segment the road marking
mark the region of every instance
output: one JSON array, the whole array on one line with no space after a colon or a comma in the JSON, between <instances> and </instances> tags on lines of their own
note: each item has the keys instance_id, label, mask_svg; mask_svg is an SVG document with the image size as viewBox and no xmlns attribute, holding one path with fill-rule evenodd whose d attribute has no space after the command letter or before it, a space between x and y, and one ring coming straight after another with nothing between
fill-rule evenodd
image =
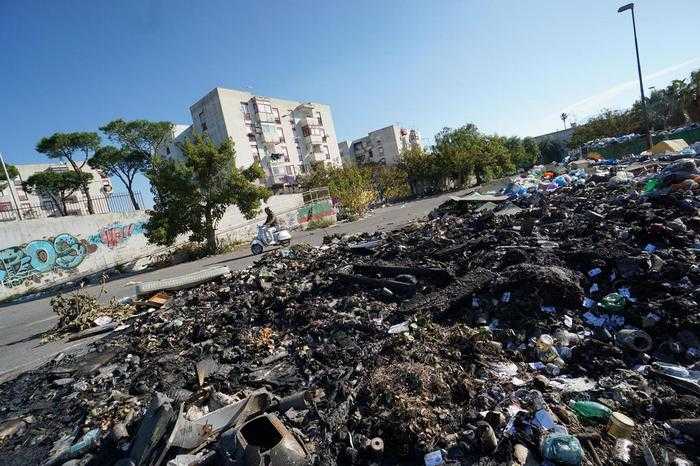
<instances>
[{"instance_id":1,"label":"road marking","mask_svg":"<svg viewBox=\"0 0 700 466\"><path fill-rule=\"evenodd\" d=\"M25 324L25 327L29 327L37 324L53 320L59 319L59 317L57 316L52 316L50 317L36 321L33 322L28 324Z\"/></svg>"}]
</instances>

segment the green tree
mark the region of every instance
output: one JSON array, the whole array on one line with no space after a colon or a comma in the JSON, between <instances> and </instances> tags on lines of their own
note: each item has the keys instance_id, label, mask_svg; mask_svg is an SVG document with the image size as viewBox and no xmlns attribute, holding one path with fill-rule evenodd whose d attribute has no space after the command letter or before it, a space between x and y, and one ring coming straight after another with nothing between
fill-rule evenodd
<instances>
[{"instance_id":1,"label":"green tree","mask_svg":"<svg viewBox=\"0 0 700 466\"><path fill-rule=\"evenodd\" d=\"M541 153L541 159L544 164L555 162L559 162L565 158L568 154L568 151L565 144L558 140L544 140L539 143L539 149Z\"/></svg>"},{"instance_id":2,"label":"green tree","mask_svg":"<svg viewBox=\"0 0 700 466\"><path fill-rule=\"evenodd\" d=\"M121 119L116 119L99 128L106 135L109 140L118 144L123 149L127 149L132 152L147 154L147 160L149 160L157 155L160 148L165 144L172 133L173 124L165 121L154 122L146 120L138 120L128 121Z\"/></svg>"},{"instance_id":3,"label":"green tree","mask_svg":"<svg viewBox=\"0 0 700 466\"><path fill-rule=\"evenodd\" d=\"M92 179L92 173L74 172L55 172L47 170L48 171L38 172L30 176L23 184L24 189L30 193L35 193L50 198L53 203L62 216L67 215L66 200L76 191L80 189Z\"/></svg>"},{"instance_id":4,"label":"green tree","mask_svg":"<svg viewBox=\"0 0 700 466\"><path fill-rule=\"evenodd\" d=\"M396 166L377 165L372 167L373 173L373 183L380 199L385 202L404 198L411 194L411 190L407 180L407 174L402 167Z\"/></svg>"},{"instance_id":5,"label":"green tree","mask_svg":"<svg viewBox=\"0 0 700 466\"><path fill-rule=\"evenodd\" d=\"M105 146L99 148L95 153L87 162L92 168L101 170L109 176L116 176L125 185L133 205L136 210L141 210L135 196L133 189L134 178L138 172L142 171L146 168L148 157L147 153L126 148L117 148L113 146Z\"/></svg>"},{"instance_id":6,"label":"green tree","mask_svg":"<svg viewBox=\"0 0 700 466\"><path fill-rule=\"evenodd\" d=\"M459 186L464 186L472 182L473 177L478 185L494 178L515 172L515 166L511 159L510 154L501 137L497 136L486 136L480 133L475 125L468 124L456 129L445 128L436 135L433 151L437 156L437 171L449 177Z\"/></svg>"},{"instance_id":7,"label":"green tree","mask_svg":"<svg viewBox=\"0 0 700 466\"><path fill-rule=\"evenodd\" d=\"M436 160L433 155L421 147L416 146L404 149L401 153L401 160L399 166L406 174L409 186L413 194L422 194L427 190L438 190L436 167Z\"/></svg>"},{"instance_id":8,"label":"green tree","mask_svg":"<svg viewBox=\"0 0 700 466\"><path fill-rule=\"evenodd\" d=\"M19 176L19 172L17 168L13 165L6 164L7 173L11 181L15 178ZM9 184L5 181L5 174L0 165L0 192L4 190Z\"/></svg>"},{"instance_id":9,"label":"green tree","mask_svg":"<svg viewBox=\"0 0 700 466\"><path fill-rule=\"evenodd\" d=\"M700 121L700 69L691 73L688 85L686 98L687 102L686 107L689 114L694 121Z\"/></svg>"},{"instance_id":10,"label":"green tree","mask_svg":"<svg viewBox=\"0 0 700 466\"><path fill-rule=\"evenodd\" d=\"M55 159L66 159L72 167L76 174L80 174L89 157L100 145L100 138L97 133L91 132L74 132L70 133L54 133L51 137L41 139L36 147L37 152L45 154L47 157ZM92 199L89 191L88 182L91 177L77 177L83 182L81 189L87 201L88 210L90 214L95 214ZM80 163L76 161L76 155L81 153L82 153L85 159Z\"/></svg>"},{"instance_id":11,"label":"green tree","mask_svg":"<svg viewBox=\"0 0 700 466\"><path fill-rule=\"evenodd\" d=\"M540 161L541 155L540 149L538 144L533 138L529 137L525 137L523 140L523 146L525 153L525 159L520 167L525 168L529 168L536 164Z\"/></svg>"},{"instance_id":12,"label":"green tree","mask_svg":"<svg viewBox=\"0 0 700 466\"><path fill-rule=\"evenodd\" d=\"M344 213L351 218L356 218L365 214L369 207L377 198L377 194L373 180L372 168L368 166L347 166L340 168L329 166L318 162L311 167L310 173L300 178L299 183L303 189L310 189L322 187L327 187L332 198L338 201Z\"/></svg>"},{"instance_id":13,"label":"green tree","mask_svg":"<svg viewBox=\"0 0 700 466\"><path fill-rule=\"evenodd\" d=\"M477 127L472 124L468 124L455 129L445 127L435 135L435 143L432 151L436 157L436 171L445 179L451 179L459 186L464 186L470 183L476 169L476 165L483 163L478 160L483 148L483 137L478 131Z\"/></svg>"},{"instance_id":14,"label":"green tree","mask_svg":"<svg viewBox=\"0 0 700 466\"><path fill-rule=\"evenodd\" d=\"M190 232L190 241L205 242L209 253L217 251L216 225L230 205L236 205L246 218L251 219L259 212L262 200L267 199L271 194L269 190L253 182L264 176L263 170L257 163L244 170L238 169L235 164L235 150L232 142L228 140L217 146L205 135L198 134L180 145L184 160L174 160L154 157L146 174L152 185L155 205L145 229L148 240L159 245L172 245L179 234Z\"/></svg>"},{"instance_id":15,"label":"green tree","mask_svg":"<svg viewBox=\"0 0 700 466\"><path fill-rule=\"evenodd\" d=\"M572 148L578 147L588 142L599 138L620 136L618 135L633 133L641 133L643 128L641 115L641 111L633 107L631 110L622 111L606 109L602 110L598 115L592 117L584 124L576 126L571 138L569 145Z\"/></svg>"},{"instance_id":16,"label":"green tree","mask_svg":"<svg viewBox=\"0 0 700 466\"><path fill-rule=\"evenodd\" d=\"M482 184L492 179L515 173L515 166L508 150L499 137L495 136L487 136L483 139L481 151L481 156L475 156L474 169L474 174L478 184Z\"/></svg>"}]
</instances>

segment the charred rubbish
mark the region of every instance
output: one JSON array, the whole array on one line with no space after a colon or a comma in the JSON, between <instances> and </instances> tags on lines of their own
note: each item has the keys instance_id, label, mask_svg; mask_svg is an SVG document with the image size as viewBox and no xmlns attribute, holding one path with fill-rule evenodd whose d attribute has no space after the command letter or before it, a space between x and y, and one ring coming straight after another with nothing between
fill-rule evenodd
<instances>
[{"instance_id":1,"label":"charred rubbish","mask_svg":"<svg viewBox=\"0 0 700 466\"><path fill-rule=\"evenodd\" d=\"M131 464L135 465L264 464L538 464L545 460L558 464L608 464L615 458L628 464L688 464L699 461L698 422L700 415L699 325L700 273L699 198L694 184L682 182L697 171L695 163L635 160L619 163L615 174L603 166L590 167L590 173L556 166L552 176L537 169L499 195L471 195L449 201L426 218L391 232L327 238L322 247L297 246L266 254L252 268L221 276L188 289L174 290L160 308L130 316L81 356L65 356L0 386L0 456L4 464ZM626 171L626 164L648 165L650 169Z\"/></svg>"}]
</instances>

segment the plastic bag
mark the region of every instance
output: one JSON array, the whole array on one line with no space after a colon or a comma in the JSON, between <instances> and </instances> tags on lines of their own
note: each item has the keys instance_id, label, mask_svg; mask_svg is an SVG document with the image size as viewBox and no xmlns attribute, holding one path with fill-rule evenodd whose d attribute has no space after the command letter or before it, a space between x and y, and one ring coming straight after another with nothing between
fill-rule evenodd
<instances>
[{"instance_id":1,"label":"plastic bag","mask_svg":"<svg viewBox=\"0 0 700 466\"><path fill-rule=\"evenodd\" d=\"M574 466L578 466L582 463L583 455L583 450L577 438L571 435L554 432L546 436L541 443L541 451L543 458L559 464L564 464Z\"/></svg>"}]
</instances>

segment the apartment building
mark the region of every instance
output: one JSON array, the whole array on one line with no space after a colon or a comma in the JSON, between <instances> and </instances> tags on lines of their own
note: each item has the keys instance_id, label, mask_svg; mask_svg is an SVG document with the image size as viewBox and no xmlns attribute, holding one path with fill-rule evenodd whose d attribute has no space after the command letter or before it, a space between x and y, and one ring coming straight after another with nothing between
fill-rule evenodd
<instances>
[{"instance_id":1,"label":"apartment building","mask_svg":"<svg viewBox=\"0 0 700 466\"><path fill-rule=\"evenodd\" d=\"M400 155L402 150L415 146L421 147L421 136L417 130L402 128L397 125L391 125L384 128L369 132L367 136L349 142L344 141L339 144L339 150L344 163L353 164L360 164L375 163L387 165L396 165L400 160Z\"/></svg>"},{"instance_id":2,"label":"apartment building","mask_svg":"<svg viewBox=\"0 0 700 466\"><path fill-rule=\"evenodd\" d=\"M15 165L20 175L12 180L20 209L24 218L42 218L56 215L60 215L52 200L48 197L26 192L23 187L23 183L33 174L45 171L60 172L73 171L72 167L66 163L48 163L44 164L27 164ZM110 206L106 199L113 189L110 178L100 170L93 169L86 164L82 167L81 171L94 175L88 185L89 192L94 201L95 213L107 213L111 211ZM15 205L8 185L0 193L0 220L10 220L15 219L16 213ZM80 190L76 190L67 201L68 215L82 215L87 214L87 206L85 194ZM7 184L3 173L0 177L3 185Z\"/></svg>"},{"instance_id":3,"label":"apartment building","mask_svg":"<svg viewBox=\"0 0 700 466\"><path fill-rule=\"evenodd\" d=\"M182 156L176 144L195 132L207 134L216 144L231 138L235 145L237 165L242 168L248 167L256 161L260 162L266 173L265 181L268 186L296 184L296 177L306 172L314 162L337 166L342 166L331 110L328 105L257 96L248 92L221 88L215 88L189 108L193 122L192 126L176 125L171 140L163 149L165 155L173 157Z\"/></svg>"}]
</instances>

